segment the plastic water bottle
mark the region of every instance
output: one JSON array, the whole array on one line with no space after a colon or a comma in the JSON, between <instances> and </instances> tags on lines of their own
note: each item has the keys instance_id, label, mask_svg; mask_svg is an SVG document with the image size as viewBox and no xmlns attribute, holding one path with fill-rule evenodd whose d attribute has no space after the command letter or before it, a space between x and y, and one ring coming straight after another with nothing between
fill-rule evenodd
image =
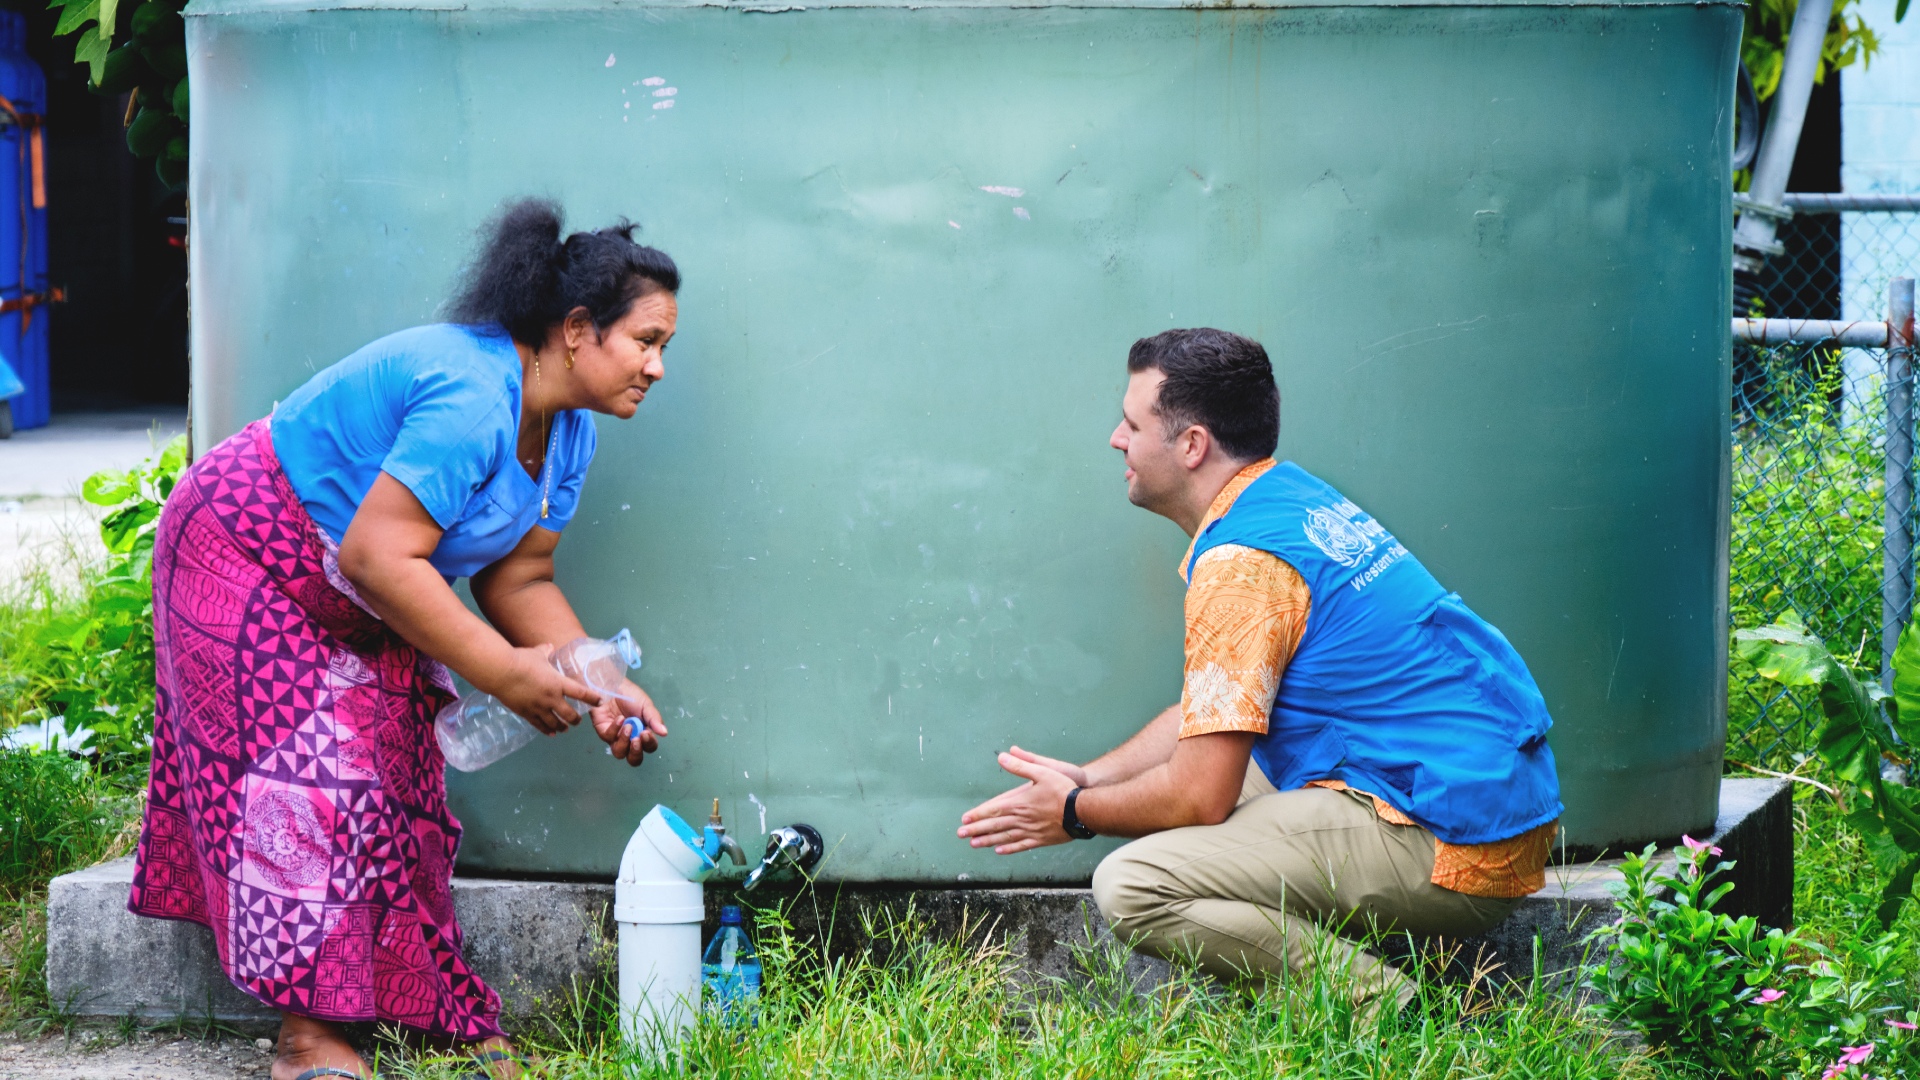
<instances>
[{"instance_id":1,"label":"plastic water bottle","mask_svg":"<svg viewBox=\"0 0 1920 1080\"><path fill-rule=\"evenodd\" d=\"M728 905L722 908L720 928L707 947L703 959L704 995L710 1008L717 1009L724 1022L731 1024L750 1022L760 992L761 970L750 939L743 928L741 907Z\"/></svg>"},{"instance_id":2,"label":"plastic water bottle","mask_svg":"<svg viewBox=\"0 0 1920 1080\"><path fill-rule=\"evenodd\" d=\"M435 719L436 737L449 765L468 773L483 769L530 743L540 732L490 694L474 690L444 708ZM614 696L628 672L641 666L641 652L626 628L610 639L579 638L555 650L550 658L556 670L606 696ZM568 697L568 703L583 717L589 708L584 703Z\"/></svg>"}]
</instances>

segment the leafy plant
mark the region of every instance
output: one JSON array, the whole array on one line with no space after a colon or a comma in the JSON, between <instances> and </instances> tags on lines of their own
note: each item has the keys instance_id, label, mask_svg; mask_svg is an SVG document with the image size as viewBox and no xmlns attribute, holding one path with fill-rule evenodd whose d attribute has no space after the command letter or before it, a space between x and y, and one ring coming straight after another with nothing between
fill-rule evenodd
<instances>
[{"instance_id":1,"label":"leafy plant","mask_svg":"<svg viewBox=\"0 0 1920 1080\"><path fill-rule=\"evenodd\" d=\"M1818 752L1842 787L1840 794L1848 824L1859 833L1874 864L1889 877L1876 913L1883 927L1890 927L1914 889L1916 873L1920 873L1920 790L1888 783L1881 774L1884 759L1904 759L1906 747L1920 737L1920 625L1909 625L1900 635L1894 658L1894 691L1889 696L1875 680L1861 680L1790 612L1774 625L1735 633L1738 652L1762 676L1789 686L1813 687L1827 719L1816 738Z\"/></svg>"},{"instance_id":2,"label":"leafy plant","mask_svg":"<svg viewBox=\"0 0 1920 1080\"><path fill-rule=\"evenodd\" d=\"M1782 75L1785 47L1798 5L1798 0L1755 0L1747 6L1741 54L1758 98L1763 101L1775 95ZM1879 39L1857 9L1858 0L1835 0L1814 81L1823 83L1829 74L1857 62L1869 62L1879 49ZM1896 0L1895 22L1903 22L1910 0Z\"/></svg>"},{"instance_id":3,"label":"leafy plant","mask_svg":"<svg viewBox=\"0 0 1920 1080\"><path fill-rule=\"evenodd\" d=\"M1845 374L1839 350L1743 350L1736 393L1733 457L1729 603L1733 626L1764 626L1789 611L1798 613L1816 632L1850 650L1862 650L1879 639L1883 469L1877 417L1835 406L1846 398ZM1729 728L1734 756L1755 760L1806 747L1824 717L1811 694L1762 679L1736 652L1729 666Z\"/></svg>"},{"instance_id":4,"label":"leafy plant","mask_svg":"<svg viewBox=\"0 0 1920 1080\"><path fill-rule=\"evenodd\" d=\"M185 441L183 436L166 445L152 463L131 470L98 472L86 480L81 491L86 501L109 509L99 527L108 555L104 568L90 575L79 603L48 607L11 630L0 651L0 727L48 723L58 718L64 731L90 730L104 770L144 769L152 721L155 679L152 610L152 553L160 508L185 466Z\"/></svg>"},{"instance_id":5,"label":"leafy plant","mask_svg":"<svg viewBox=\"0 0 1920 1080\"><path fill-rule=\"evenodd\" d=\"M99 93L114 95L130 92L126 137L129 148L137 157L154 159L160 180L172 187L183 182L186 176L189 95L181 0L51 0L49 7L60 11L54 36L77 33L74 59L89 66L90 87Z\"/></svg>"},{"instance_id":6,"label":"leafy plant","mask_svg":"<svg viewBox=\"0 0 1920 1080\"><path fill-rule=\"evenodd\" d=\"M40 890L53 876L92 863L107 853L124 831L133 799L97 778L85 762L64 754L13 750L0 752L0 901L14 901Z\"/></svg>"},{"instance_id":7,"label":"leafy plant","mask_svg":"<svg viewBox=\"0 0 1920 1080\"><path fill-rule=\"evenodd\" d=\"M1792 933L1761 928L1751 916L1735 917L1711 910L1735 887L1730 882L1711 884L1732 863L1707 864L1720 850L1689 840L1670 871L1661 867L1654 844L1622 861L1623 883L1615 886L1625 918L1595 931L1589 939L1612 949L1594 970L1589 984L1603 996L1598 1009L1605 1017L1642 1031L1650 1042L1688 1062L1721 1073L1744 1074L1766 1032L1765 1013L1749 1005L1787 966L1790 948L1799 942Z\"/></svg>"}]
</instances>

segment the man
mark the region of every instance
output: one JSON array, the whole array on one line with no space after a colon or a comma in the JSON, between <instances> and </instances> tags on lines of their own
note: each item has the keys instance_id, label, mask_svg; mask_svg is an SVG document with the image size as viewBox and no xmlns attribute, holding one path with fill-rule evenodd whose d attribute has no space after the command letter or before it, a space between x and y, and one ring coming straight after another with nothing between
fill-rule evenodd
<instances>
[{"instance_id":1,"label":"man","mask_svg":"<svg viewBox=\"0 0 1920 1080\"><path fill-rule=\"evenodd\" d=\"M1342 937L1377 929L1460 936L1486 931L1540 887L1561 808L1543 698L1506 638L1449 593L1373 518L1297 465L1274 462L1280 403L1266 352L1258 343L1224 331L1171 330L1133 344L1121 420L1110 443L1125 454L1129 500L1176 522L1194 539L1179 570L1186 579L1185 685L1180 701L1119 747L1083 767L1014 748L998 756L1002 768L1029 781L965 813L959 835L1004 855L1096 835L1140 838L1109 855L1093 877L1094 897L1118 936L1168 959L1190 959L1217 977L1300 975L1331 958L1351 967L1356 1004L1404 1006L1414 992L1406 975Z\"/></svg>"}]
</instances>

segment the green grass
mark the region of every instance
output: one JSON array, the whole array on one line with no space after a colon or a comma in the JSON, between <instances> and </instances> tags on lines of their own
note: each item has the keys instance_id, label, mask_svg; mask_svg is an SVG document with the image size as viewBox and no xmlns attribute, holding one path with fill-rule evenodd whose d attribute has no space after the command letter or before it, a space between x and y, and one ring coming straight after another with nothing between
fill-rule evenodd
<instances>
[{"instance_id":1,"label":"green grass","mask_svg":"<svg viewBox=\"0 0 1920 1080\"><path fill-rule=\"evenodd\" d=\"M1881 931L1875 912L1887 879L1874 868L1858 835L1846 825L1833 799L1811 786L1800 786L1795 798L1795 919L1798 927L1837 950L1869 940ZM1920 942L1920 900L1907 902L1892 928L1905 942ZM1902 970L1908 986L1907 1008L1920 1005L1920 953L1910 947L1904 951Z\"/></svg>"},{"instance_id":2,"label":"green grass","mask_svg":"<svg viewBox=\"0 0 1920 1080\"><path fill-rule=\"evenodd\" d=\"M1027 987L1013 979L1013 958L1004 945L936 939L911 915L880 931L886 949L833 961L814 943L795 938L774 918L762 922L758 942L767 974L756 1027L741 1029L705 1020L670 1062L622 1046L611 1033L611 1004L591 993L524 1033L521 1044L542 1056L541 1076L580 1078L707 1076L735 1078L831 1078L956 1077L1114 1078L1128 1077L1523 1078L1654 1077L1656 1065L1563 996L1534 983L1499 988L1482 981L1425 985L1418 1015L1374 1025L1357 1021L1344 1003L1345 973L1318 975L1289 994L1232 992L1184 978L1148 994L1133 993L1122 970L1126 955L1117 945L1082 953L1082 977ZM390 1049L381 1062L383 1076L427 1080L458 1075L457 1062Z\"/></svg>"},{"instance_id":3,"label":"green grass","mask_svg":"<svg viewBox=\"0 0 1920 1080\"><path fill-rule=\"evenodd\" d=\"M1746 353L1758 365L1759 379L1745 389L1742 402L1761 403L1755 407L1738 407L1732 449L1729 607L1733 626L1751 627L1767 625L1789 610L1799 613L1838 655L1851 656L1859 669L1877 674L1879 658L1883 470L1878 428L1871 418L1848 417L1838 406L1843 371L1838 351L1782 349ZM1729 661L1729 758L1791 769L1791 753L1809 746L1823 716L1813 695L1761 679L1737 654Z\"/></svg>"},{"instance_id":4,"label":"green grass","mask_svg":"<svg viewBox=\"0 0 1920 1080\"><path fill-rule=\"evenodd\" d=\"M135 841L146 772L130 761L112 775L103 775L93 764L66 755L0 751L0 1025L31 1031L64 1020L56 1004L47 1000L45 984L45 889L54 876L126 853ZM0 731L40 716L49 661L35 646L47 629L86 610L87 585L100 570L100 560L84 544L70 537L41 551L12 582L0 583Z\"/></svg>"}]
</instances>

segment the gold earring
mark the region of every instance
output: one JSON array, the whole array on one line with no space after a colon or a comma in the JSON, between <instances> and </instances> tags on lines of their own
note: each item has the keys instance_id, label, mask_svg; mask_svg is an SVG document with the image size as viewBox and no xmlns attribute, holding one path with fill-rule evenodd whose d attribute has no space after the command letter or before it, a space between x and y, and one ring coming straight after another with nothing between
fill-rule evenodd
<instances>
[{"instance_id":1,"label":"gold earring","mask_svg":"<svg viewBox=\"0 0 1920 1080\"><path fill-rule=\"evenodd\" d=\"M535 352L532 356L532 362L537 382L540 378L540 370L539 353Z\"/></svg>"},{"instance_id":2,"label":"gold earring","mask_svg":"<svg viewBox=\"0 0 1920 1080\"><path fill-rule=\"evenodd\" d=\"M574 350L570 347L567 354L566 366L570 371L574 366Z\"/></svg>"}]
</instances>

